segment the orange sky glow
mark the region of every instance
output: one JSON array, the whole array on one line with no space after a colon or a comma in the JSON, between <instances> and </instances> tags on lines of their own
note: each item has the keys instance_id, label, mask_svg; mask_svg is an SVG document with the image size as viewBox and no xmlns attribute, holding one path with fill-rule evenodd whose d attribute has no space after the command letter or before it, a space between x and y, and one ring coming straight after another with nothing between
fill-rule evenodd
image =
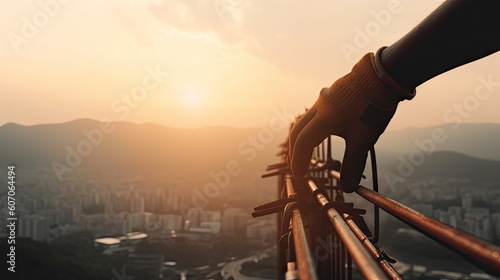
<instances>
[{"instance_id":1,"label":"orange sky glow","mask_svg":"<svg viewBox=\"0 0 500 280\"><path fill-rule=\"evenodd\" d=\"M296 115L314 102L321 88L327 86L349 71L353 64L366 53L391 44L407 32L442 2L434 0L417 1L397 0L371 1L293 1L289 0L257 1L238 0L178 1L157 0L99 1L42 0L38 1L5 1L0 4L0 15L3 23L0 27L0 98L1 102L0 125L11 122L27 125L63 122L81 118L121 120L140 123L150 122L168 126L190 128L214 125L225 125L241 127L266 125L277 109ZM500 93L500 87L492 88L491 93L485 100L473 100L475 89L485 80L500 81L500 57L499 53L446 73L417 88L417 98L403 103L388 129L393 130L413 126L427 126L453 121L455 115L460 114L464 122L499 122Z\"/></svg>"}]
</instances>

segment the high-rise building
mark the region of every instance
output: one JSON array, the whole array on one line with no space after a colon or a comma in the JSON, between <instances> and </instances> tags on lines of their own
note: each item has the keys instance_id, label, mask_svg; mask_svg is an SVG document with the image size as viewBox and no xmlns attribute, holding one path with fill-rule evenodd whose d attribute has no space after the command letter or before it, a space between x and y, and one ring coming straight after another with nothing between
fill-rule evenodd
<instances>
[{"instance_id":1,"label":"high-rise building","mask_svg":"<svg viewBox=\"0 0 500 280\"><path fill-rule=\"evenodd\" d=\"M201 222L201 213L204 211L200 208L192 208L187 212L186 219L188 222L189 220L189 227L199 227Z\"/></svg>"},{"instance_id":2,"label":"high-rise building","mask_svg":"<svg viewBox=\"0 0 500 280\"><path fill-rule=\"evenodd\" d=\"M251 216L239 208L229 208L224 211L222 218L222 224L221 231L234 231L245 232L248 221L251 220Z\"/></svg>"},{"instance_id":3,"label":"high-rise building","mask_svg":"<svg viewBox=\"0 0 500 280\"><path fill-rule=\"evenodd\" d=\"M131 201L131 212L134 213L144 212L144 198L142 197L134 197Z\"/></svg>"},{"instance_id":4,"label":"high-rise building","mask_svg":"<svg viewBox=\"0 0 500 280\"><path fill-rule=\"evenodd\" d=\"M458 228L464 231L469 233L474 234L474 232L476 228L476 221L474 220L469 219L465 219L458 223Z\"/></svg>"},{"instance_id":5,"label":"high-rise building","mask_svg":"<svg viewBox=\"0 0 500 280\"><path fill-rule=\"evenodd\" d=\"M121 222L122 226L121 230L121 234L126 234L132 231L132 229L130 221L126 220L125 220Z\"/></svg>"},{"instance_id":6,"label":"high-rise building","mask_svg":"<svg viewBox=\"0 0 500 280\"><path fill-rule=\"evenodd\" d=\"M47 219L43 217L36 215L27 215L19 218L19 236L31 238L38 241L46 241L48 237L49 223Z\"/></svg>"},{"instance_id":7,"label":"high-rise building","mask_svg":"<svg viewBox=\"0 0 500 280\"><path fill-rule=\"evenodd\" d=\"M33 239L39 241L45 241L48 239L49 225L48 221L45 217L40 217L36 220L33 235Z\"/></svg>"},{"instance_id":8,"label":"high-rise building","mask_svg":"<svg viewBox=\"0 0 500 280\"><path fill-rule=\"evenodd\" d=\"M500 212L496 212L491 215L491 220L493 225L494 235L496 239L500 239Z\"/></svg>"},{"instance_id":9,"label":"high-rise building","mask_svg":"<svg viewBox=\"0 0 500 280\"><path fill-rule=\"evenodd\" d=\"M70 218L70 211L66 209L45 209L39 211L39 215L45 217L50 226L54 224L57 225L63 225L69 222Z\"/></svg>"},{"instance_id":10,"label":"high-rise building","mask_svg":"<svg viewBox=\"0 0 500 280\"><path fill-rule=\"evenodd\" d=\"M162 206L163 210L169 211L171 210L176 211L180 208L179 207L180 194L178 190L173 188L167 188L163 190L162 195L163 200L162 201Z\"/></svg>"},{"instance_id":11,"label":"high-rise building","mask_svg":"<svg viewBox=\"0 0 500 280\"><path fill-rule=\"evenodd\" d=\"M473 207L472 208L468 208L465 213L464 219L470 219L481 220L485 218L489 218L489 209L485 208Z\"/></svg>"},{"instance_id":12,"label":"high-rise building","mask_svg":"<svg viewBox=\"0 0 500 280\"><path fill-rule=\"evenodd\" d=\"M451 227L457 228L458 224L458 220L459 221L455 215L453 214L449 214L450 216L449 215L449 220L448 225L453 226Z\"/></svg>"},{"instance_id":13,"label":"high-rise building","mask_svg":"<svg viewBox=\"0 0 500 280\"><path fill-rule=\"evenodd\" d=\"M451 214L448 212L440 211L439 213L438 220L443 223L450 225Z\"/></svg>"},{"instance_id":14,"label":"high-rise building","mask_svg":"<svg viewBox=\"0 0 500 280\"><path fill-rule=\"evenodd\" d=\"M488 218L484 218L481 223L482 229L482 236L479 236L486 240L491 241L493 241L493 229L491 224L491 220Z\"/></svg>"},{"instance_id":15,"label":"high-rise building","mask_svg":"<svg viewBox=\"0 0 500 280\"><path fill-rule=\"evenodd\" d=\"M444 211L440 209L435 209L434 211L434 215L432 217L437 220L439 220L441 216L441 213Z\"/></svg>"},{"instance_id":16,"label":"high-rise building","mask_svg":"<svg viewBox=\"0 0 500 280\"><path fill-rule=\"evenodd\" d=\"M163 215L159 215L158 217L159 229L166 231L179 230L183 229L182 228L182 224L183 220L182 221L182 216L178 215L169 214L165 214Z\"/></svg>"},{"instance_id":17,"label":"high-rise building","mask_svg":"<svg viewBox=\"0 0 500 280\"><path fill-rule=\"evenodd\" d=\"M128 215L128 221L130 222L130 226L133 232L137 230L140 231L150 230L153 229L154 225L154 221L156 217L154 214L146 212L141 212L137 213L133 213Z\"/></svg>"},{"instance_id":18,"label":"high-rise building","mask_svg":"<svg viewBox=\"0 0 500 280\"><path fill-rule=\"evenodd\" d=\"M215 233L215 234L220 232L221 227L221 223L219 222L202 222L200 226L202 228L206 228L210 229L210 233Z\"/></svg>"},{"instance_id":19,"label":"high-rise building","mask_svg":"<svg viewBox=\"0 0 500 280\"><path fill-rule=\"evenodd\" d=\"M457 220L461 220L462 218L462 208L457 206L451 206L448 208L448 212L452 214L456 217Z\"/></svg>"},{"instance_id":20,"label":"high-rise building","mask_svg":"<svg viewBox=\"0 0 500 280\"><path fill-rule=\"evenodd\" d=\"M20 237L31 237L33 230L34 224L34 220L38 217L35 215L28 215L24 216L21 216L19 219L19 231L18 233Z\"/></svg>"},{"instance_id":21,"label":"high-rise building","mask_svg":"<svg viewBox=\"0 0 500 280\"><path fill-rule=\"evenodd\" d=\"M467 194L463 196L462 201L462 208L465 209L470 209L472 207L473 201L472 196L469 194Z\"/></svg>"},{"instance_id":22,"label":"high-rise building","mask_svg":"<svg viewBox=\"0 0 500 280\"><path fill-rule=\"evenodd\" d=\"M204 211L200 213L200 222L220 222L221 220L221 212L219 211Z\"/></svg>"}]
</instances>

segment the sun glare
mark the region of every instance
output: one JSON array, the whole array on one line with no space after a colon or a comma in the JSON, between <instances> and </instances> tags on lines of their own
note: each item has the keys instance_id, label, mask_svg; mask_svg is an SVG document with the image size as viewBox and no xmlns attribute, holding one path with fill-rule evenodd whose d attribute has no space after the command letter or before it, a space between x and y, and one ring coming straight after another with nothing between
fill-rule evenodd
<instances>
[{"instance_id":1,"label":"sun glare","mask_svg":"<svg viewBox=\"0 0 500 280\"><path fill-rule=\"evenodd\" d=\"M197 88L193 86L187 86L180 92L183 103L187 106L192 107L199 106L201 103L202 95L201 91Z\"/></svg>"}]
</instances>

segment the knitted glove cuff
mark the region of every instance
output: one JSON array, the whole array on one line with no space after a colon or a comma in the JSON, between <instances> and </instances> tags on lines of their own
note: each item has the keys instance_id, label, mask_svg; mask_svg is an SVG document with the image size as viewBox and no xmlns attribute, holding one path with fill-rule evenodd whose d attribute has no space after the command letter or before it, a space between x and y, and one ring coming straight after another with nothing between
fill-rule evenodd
<instances>
[{"instance_id":1,"label":"knitted glove cuff","mask_svg":"<svg viewBox=\"0 0 500 280\"><path fill-rule=\"evenodd\" d=\"M401 87L385 70L381 63L381 54L384 49L388 47L384 46L378 50L374 56L374 60L372 62L374 68L380 80L393 89L397 93L398 93L403 100L405 99L410 100L414 98L416 94L415 88L411 93Z\"/></svg>"},{"instance_id":2,"label":"knitted glove cuff","mask_svg":"<svg viewBox=\"0 0 500 280\"><path fill-rule=\"evenodd\" d=\"M322 89L321 94L336 110L348 114L351 118L355 118L359 119L368 109L372 110L372 106L382 111L391 112L395 110L399 102L405 99L411 99L416 93L410 94L399 86L388 74L383 68L379 58L382 48L377 53L377 57L372 53L367 53L359 62L355 64L350 73L339 79L328 88Z\"/></svg>"}]
</instances>

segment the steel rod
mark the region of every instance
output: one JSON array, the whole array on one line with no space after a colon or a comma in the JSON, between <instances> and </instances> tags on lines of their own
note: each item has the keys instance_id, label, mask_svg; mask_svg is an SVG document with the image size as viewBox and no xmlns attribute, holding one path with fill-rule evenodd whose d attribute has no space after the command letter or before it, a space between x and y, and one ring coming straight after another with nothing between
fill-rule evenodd
<instances>
[{"instance_id":1,"label":"steel rod","mask_svg":"<svg viewBox=\"0 0 500 280\"><path fill-rule=\"evenodd\" d=\"M494 245L484 241L483 240L452 227L444 224L420 213L400 203L364 187L360 186L355 192L372 203L375 204L397 218L420 231L426 235L448 246L488 272L500 277L500 247Z\"/></svg>"},{"instance_id":2,"label":"steel rod","mask_svg":"<svg viewBox=\"0 0 500 280\"><path fill-rule=\"evenodd\" d=\"M312 256L308 241L307 239L303 221L302 216L299 209L293 209L292 224L292 231L294 240L295 252L298 267L299 279L318 279L315 269L315 262Z\"/></svg>"},{"instance_id":3,"label":"steel rod","mask_svg":"<svg viewBox=\"0 0 500 280\"><path fill-rule=\"evenodd\" d=\"M349 215L344 213L343 217L347 224L355 234L361 242L373 257L374 259L379 260L379 265L384 271L390 279L403 279L401 276L392 266L387 260L383 258L379 251L373 244L369 239L363 232L356 224L353 220L349 218Z\"/></svg>"},{"instance_id":4,"label":"steel rod","mask_svg":"<svg viewBox=\"0 0 500 280\"><path fill-rule=\"evenodd\" d=\"M332 223L343 242L353 259L361 273L366 279L388 279L387 276L364 246L353 232L348 226L339 213L333 208L328 208L327 213L328 217ZM317 193L316 198L322 206L326 205L329 201L322 193ZM308 180L308 184L312 192L317 189L319 189L312 180Z\"/></svg>"},{"instance_id":5,"label":"steel rod","mask_svg":"<svg viewBox=\"0 0 500 280\"><path fill-rule=\"evenodd\" d=\"M373 257L374 259L379 260L380 267L381 267L390 279L402 279L401 275L396 271L388 261L384 259L378 250L369 239L363 232L356 224L353 220L349 218L349 215L343 213L343 217L346 223L351 229L355 234L368 251ZM311 188L311 192L315 190L314 188Z\"/></svg>"},{"instance_id":6,"label":"steel rod","mask_svg":"<svg viewBox=\"0 0 500 280\"><path fill-rule=\"evenodd\" d=\"M315 260L313 259L306 232L301 212L298 208L294 208L292 218L292 231L297 262L299 277L300 279L309 280L316 280L318 279L315 268ZM295 194L295 191L290 175L285 176L285 183L288 197L289 197Z\"/></svg>"}]
</instances>

